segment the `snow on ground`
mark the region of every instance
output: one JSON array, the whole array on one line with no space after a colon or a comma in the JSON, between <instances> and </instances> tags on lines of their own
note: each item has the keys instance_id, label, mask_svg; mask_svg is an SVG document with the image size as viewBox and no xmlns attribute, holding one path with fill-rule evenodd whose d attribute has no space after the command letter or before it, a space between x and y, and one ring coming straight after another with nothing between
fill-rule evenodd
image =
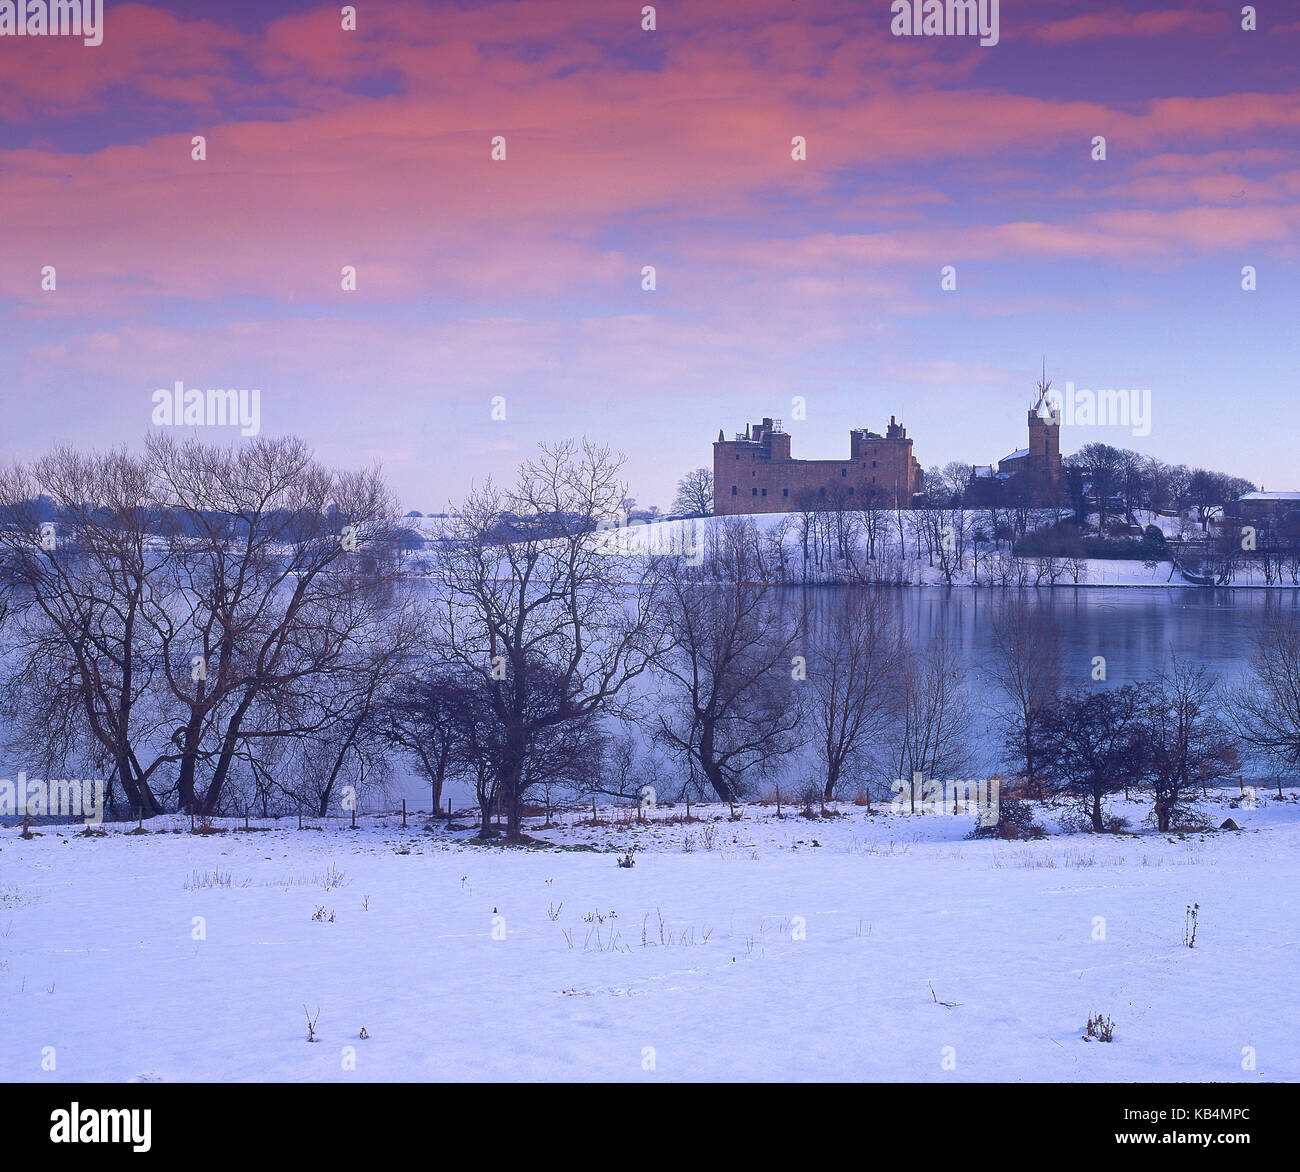
<instances>
[{"instance_id":1,"label":"snow on ground","mask_svg":"<svg viewBox=\"0 0 1300 1172\"><path fill-rule=\"evenodd\" d=\"M733 518L717 516L662 520L603 530L598 539L611 554L634 555L654 554L695 559L701 558L708 530ZM1141 560L1087 559L1077 583L1062 558L1055 585L1065 587L1088 586L1148 586L1205 589L1183 578L1168 560L1149 567ZM881 538L882 559L875 566L891 584L977 586L972 557L967 555L966 568L955 573L950 584L935 560L917 551L914 536L905 535L906 556L898 556L897 535L891 516ZM779 533L790 560L790 572L796 582L800 577L801 554L798 533L798 513L741 515L756 524L760 532L770 537ZM1267 583L1262 566L1252 562L1237 568L1232 587L1279 587L1288 583ZM1139 510L1134 516L1141 524L1158 524L1168 536L1177 536L1181 524L1178 520ZM981 550L978 586L991 587L998 577L990 567L990 550ZM440 522L430 517L406 521L428 538L435 535ZM810 580L830 579L830 574L812 569ZM1030 566L1029 581L1034 583L1036 571ZM1040 584L1044 587L1052 585L1046 576ZM1010 557L1003 548L995 556Z\"/></svg>"},{"instance_id":2,"label":"snow on ground","mask_svg":"<svg viewBox=\"0 0 1300 1172\"><path fill-rule=\"evenodd\" d=\"M728 519L721 516L680 520L660 521L614 533L609 540L611 548L619 552L697 555L708 527ZM1185 580L1167 560L1150 567L1140 560L1087 559L1078 583L1062 562L1055 585L1064 587L1087 586L1167 586L1205 589ZM923 553L917 556L911 536L906 537L907 558L899 558L885 571L887 580L912 585L947 585L942 569ZM751 517L762 533L772 535L785 528L783 543L791 557L791 572L798 578L800 549L795 514L758 514ZM1232 586L1267 587L1262 567L1252 563L1238 569ZM975 586L973 563L968 554L967 568L954 574L952 586ZM988 551L981 551L980 585L988 587L996 580L988 559ZM893 559L897 553L896 531L886 527L881 548ZM1034 581L1034 570L1030 569L1030 581ZM1157 518L1169 524L1169 518ZM1042 586L1050 585L1045 577Z\"/></svg>"},{"instance_id":3,"label":"snow on ground","mask_svg":"<svg viewBox=\"0 0 1300 1172\"><path fill-rule=\"evenodd\" d=\"M1261 798L1255 810L1208 803L1213 824L1231 813L1242 832L1057 836L1033 842L969 841L970 816L874 814L847 804L840 817L813 820L763 807L694 809L704 820L681 823L682 808L655 810L641 827L627 810L560 815L545 850L470 845L471 830L402 828L400 817L300 830L292 819L271 830L192 835L183 819L155 819L144 836L115 825L91 839L51 825L26 842L13 825L0 833L0 1080L1063 1080L1300 1080L1300 1008L1293 990L1300 943L1300 801ZM1080 1040L1090 1013L1114 1019L1113 1044ZM1200 904L1195 949L1182 946L1186 905ZM316 1015L319 1044L307 1044L304 1006ZM1115 804L1138 827L1145 805ZM635 845L634 867L619 867L618 854Z\"/></svg>"},{"instance_id":4,"label":"snow on ground","mask_svg":"<svg viewBox=\"0 0 1300 1172\"><path fill-rule=\"evenodd\" d=\"M1087 563L1087 585L1185 587L1201 590L1206 588L1187 581L1176 571L1171 574L1171 563L1163 562L1151 568L1141 561L1102 559L1090 559ZM1260 588L1293 588L1289 582L1266 582L1262 565L1252 562L1236 568L1229 588L1255 587Z\"/></svg>"},{"instance_id":5,"label":"snow on ground","mask_svg":"<svg viewBox=\"0 0 1300 1172\"><path fill-rule=\"evenodd\" d=\"M1165 561L1149 568L1143 561L1115 559L1089 559L1087 563L1087 582L1080 584L1111 586L1145 586L1202 588L1189 582L1173 569L1171 563Z\"/></svg>"}]
</instances>

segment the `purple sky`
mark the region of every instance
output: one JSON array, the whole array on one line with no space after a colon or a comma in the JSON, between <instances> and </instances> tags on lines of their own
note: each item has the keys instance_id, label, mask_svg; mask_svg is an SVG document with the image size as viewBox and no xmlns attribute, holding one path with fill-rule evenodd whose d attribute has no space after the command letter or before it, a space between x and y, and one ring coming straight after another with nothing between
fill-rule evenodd
<instances>
[{"instance_id":1,"label":"purple sky","mask_svg":"<svg viewBox=\"0 0 1300 1172\"><path fill-rule=\"evenodd\" d=\"M992 461L1018 447L1043 354L1056 386L1150 389L1151 434L1115 427L1065 428L1064 452L1095 439L1245 476L1269 488L1298 488L1300 285L1300 5L1260 3L1257 31L1241 30L1240 4L1208 0L1002 0L996 47L957 37L892 37L889 0L660 2L655 32L641 30L641 2L361 3L356 33L340 29L339 5L230 3L118 4L107 2L101 47L68 38L0 38L0 358L6 378L3 457L33 456L56 441L139 444L159 387L258 387L263 433L299 432L331 462L383 461L405 507L436 511L483 475L506 476L537 441L581 434L624 450L633 496L667 507L680 474L711 461L711 440L765 414L787 419L797 457L847 454L848 428L904 421L922 465ZM357 292L340 290L342 265L357 266ZM193 135L207 137L207 161L191 160ZM940 290L943 266L956 267L957 291ZM490 158L492 136L506 137L506 161ZM807 139L807 160L791 159L793 136ZM40 289L45 265L56 267L57 290ZM792 397L805 397L807 421L793 422ZM1095 135L1107 138L1106 161L1090 158ZM1244 265L1256 267L1257 290L1242 291ZM641 290L645 265L656 267L657 289ZM238 439L237 430L203 428L211 440ZM491 419L493 396L505 397L506 420Z\"/></svg>"}]
</instances>

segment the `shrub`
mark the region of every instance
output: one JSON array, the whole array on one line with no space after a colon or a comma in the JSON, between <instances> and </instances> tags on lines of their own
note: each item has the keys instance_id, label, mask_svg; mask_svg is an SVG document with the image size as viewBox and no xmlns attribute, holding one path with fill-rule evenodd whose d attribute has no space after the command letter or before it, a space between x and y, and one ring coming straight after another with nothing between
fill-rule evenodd
<instances>
[{"instance_id":1,"label":"shrub","mask_svg":"<svg viewBox=\"0 0 1300 1172\"><path fill-rule=\"evenodd\" d=\"M1028 532L1014 547L1014 554L1019 557L1078 557L1115 560L1165 560L1170 556L1167 542L1162 531L1157 526L1148 526L1138 539L1136 530L1133 537L1083 537L1070 525Z\"/></svg>"},{"instance_id":2,"label":"shrub","mask_svg":"<svg viewBox=\"0 0 1300 1172\"><path fill-rule=\"evenodd\" d=\"M1089 1017L1086 1028L1085 1038L1110 1043L1113 1039L1113 1022L1109 1017L1105 1017L1099 1012Z\"/></svg>"},{"instance_id":3,"label":"shrub","mask_svg":"<svg viewBox=\"0 0 1300 1172\"><path fill-rule=\"evenodd\" d=\"M1010 789L1004 789L999 796L997 823L986 826L981 819L968 837L975 838L995 838L1007 840L1034 839L1046 837L1047 833L1044 827L1034 821L1032 805Z\"/></svg>"}]
</instances>

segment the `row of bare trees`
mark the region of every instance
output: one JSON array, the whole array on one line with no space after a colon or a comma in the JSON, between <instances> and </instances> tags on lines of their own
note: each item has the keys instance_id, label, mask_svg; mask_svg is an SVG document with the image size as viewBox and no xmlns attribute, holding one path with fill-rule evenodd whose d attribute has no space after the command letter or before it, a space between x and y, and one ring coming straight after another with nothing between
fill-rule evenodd
<instances>
[{"instance_id":1,"label":"row of bare trees","mask_svg":"<svg viewBox=\"0 0 1300 1172\"><path fill-rule=\"evenodd\" d=\"M1099 442L1089 442L1062 461L1063 479L1054 486L1038 486L1027 492L1013 480L995 483L994 501L1016 513L1028 508L1032 498L1052 508L1071 508L1081 529L1092 515L1096 515L1096 532L1103 537L1109 532L1112 517L1126 523L1136 510L1194 515L1202 526L1255 486L1246 479L1207 469L1168 464L1152 456ZM924 482L931 506L956 507L971 503L972 465L958 462L927 470Z\"/></svg>"},{"instance_id":2,"label":"row of bare trees","mask_svg":"<svg viewBox=\"0 0 1300 1172\"><path fill-rule=\"evenodd\" d=\"M1216 585L1231 585L1245 572L1256 582L1261 578L1269 586L1300 585L1300 509L1278 514L1257 515L1232 508L1192 540L1184 541L1180 548L1180 564L1197 569Z\"/></svg>"},{"instance_id":3,"label":"row of bare trees","mask_svg":"<svg viewBox=\"0 0 1300 1172\"><path fill-rule=\"evenodd\" d=\"M796 495L792 513L778 516L763 532L777 572L788 582L893 585L916 584L919 562L936 571L946 585L967 579L979 586L1008 588L1063 583L1079 584L1088 580L1084 556L1019 557L1012 554L1015 543L1037 527L1056 524L1059 512L1025 505L1008 507L995 503L981 509L954 507L888 508L875 498L851 496L841 489L825 494L805 492Z\"/></svg>"},{"instance_id":4,"label":"row of bare trees","mask_svg":"<svg viewBox=\"0 0 1300 1172\"><path fill-rule=\"evenodd\" d=\"M1196 797L1240 773L1247 760L1281 778L1300 770L1300 621L1283 602L1269 602L1254 633L1246 677L1226 685L1208 668L1171 653L1163 667L1147 679L1113 688L1068 689L1064 686L1059 635L1050 610L1027 592L1008 595L991 618L992 654L986 673L1013 776L1022 793L1033 796L1063 794L1078 800L1081 814L1096 831L1105 828L1104 802L1109 795L1141 788L1152 793L1155 824L1162 831L1193 815Z\"/></svg>"},{"instance_id":5,"label":"row of bare trees","mask_svg":"<svg viewBox=\"0 0 1300 1172\"><path fill-rule=\"evenodd\" d=\"M323 813L345 796L383 788L399 759L427 780L437 812L452 781L474 789L485 834L497 809L518 841L528 803L556 789L639 795L643 788L735 800L793 772L826 798L912 776L960 778L971 768L976 708L957 647L947 633L904 629L892 592L877 584L789 591L788 543L746 517L706 522L694 547L669 555L620 546L618 525L627 496L619 459L606 449L574 441L540 449L507 487L486 481L446 518L428 557L407 557L379 471L342 472L322 467L297 439L260 439L229 449L153 436L142 454L60 451L0 475L0 718L29 775L107 777L116 810L213 814L255 806L267 813L300 806ZM1137 696L1118 689L1073 696L1062 691L1056 628L1028 591L1012 591L996 607L984 699L995 696L1015 777L1032 792L1070 791L1100 812L1099 779L1149 785L1173 818L1189 785L1205 785L1235 766L1214 681L1177 663ZM1300 629L1283 612L1262 633L1251 686L1237 690L1235 737L1289 769L1300 764ZM1115 742L1104 753L1086 738L1089 728ZM1141 751L1143 774L1116 768ZM814 539L834 547L842 537L832 526Z\"/></svg>"},{"instance_id":6,"label":"row of bare trees","mask_svg":"<svg viewBox=\"0 0 1300 1172\"><path fill-rule=\"evenodd\" d=\"M697 560L668 560L656 568L654 613L665 642L653 656L653 693L628 713L639 717L654 747L679 763L678 792L688 787L728 802L754 794L758 783L789 773L799 752L810 756L819 793L826 799L915 772L936 773L965 766L974 718L957 652L943 636L920 646L899 620L894 596L879 586L854 586L837 593L793 593L786 588L777 550L750 518L729 518L707 528ZM617 792L628 792L628 770L620 770Z\"/></svg>"},{"instance_id":7,"label":"row of bare trees","mask_svg":"<svg viewBox=\"0 0 1300 1172\"><path fill-rule=\"evenodd\" d=\"M540 449L508 487L487 481L450 513L423 568L427 592L421 669L401 675L378 710L383 735L409 755L431 786L435 801L452 778L473 784L485 836L494 808L505 813L507 838L518 840L528 803L555 788L638 795L645 786L732 800L751 794L760 779L782 776L797 752L811 746L822 764L819 788L828 797L875 776L950 768L969 744L972 717L955 651L945 643L913 650L885 591L855 588L819 623L810 622L809 600L787 590L780 548L747 517L707 524L687 556L631 552L611 529L627 496L618 458L602 447L571 442Z\"/></svg>"}]
</instances>

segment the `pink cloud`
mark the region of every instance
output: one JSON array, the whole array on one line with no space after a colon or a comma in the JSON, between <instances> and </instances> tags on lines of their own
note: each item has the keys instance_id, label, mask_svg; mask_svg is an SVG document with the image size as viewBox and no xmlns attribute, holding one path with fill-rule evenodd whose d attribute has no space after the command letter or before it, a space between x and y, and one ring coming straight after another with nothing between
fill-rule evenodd
<instances>
[{"instance_id":1,"label":"pink cloud","mask_svg":"<svg viewBox=\"0 0 1300 1172\"><path fill-rule=\"evenodd\" d=\"M104 42L91 50L74 38L44 37L6 46L4 71L0 74L0 108L9 122L48 117L53 108L65 115L103 107L107 94L122 86L141 101L203 106L234 95L239 83L230 75L230 53L245 44L245 37L210 20L184 20L157 8L137 4L107 5Z\"/></svg>"},{"instance_id":2,"label":"pink cloud","mask_svg":"<svg viewBox=\"0 0 1300 1172\"><path fill-rule=\"evenodd\" d=\"M1225 32L1230 26L1230 20L1226 12L1173 9L1135 13L1117 7L1101 12L1089 13L1030 26L1029 35L1034 39L1052 44L1107 37L1120 38L1169 37L1181 34L1199 35Z\"/></svg>"},{"instance_id":3,"label":"pink cloud","mask_svg":"<svg viewBox=\"0 0 1300 1172\"><path fill-rule=\"evenodd\" d=\"M627 280L647 259L603 244L602 232L612 223L647 214L724 219L761 236L771 230L770 199L789 196L815 207L838 173L875 166L969 158L974 163L1051 143L1079 142L1102 128L1121 150L1296 129L1300 124L1300 100L1290 94L1161 99L1136 112L990 92L874 95L853 105L806 110L768 97L693 107L690 119L681 116L686 93L672 84L633 83L622 77L593 99L590 83L540 80L529 107L497 93L435 104L403 98L363 100L289 121L243 122L209 128L207 162L191 161L189 135L171 135L78 157L38 149L4 152L0 190L8 215L33 227L15 240L0 268L0 291L30 301L41 265L60 264L61 289L99 299L180 296L202 300L240 295L317 301L338 296L341 265L357 264L366 297L393 301L432 291L532 295L575 285L608 288ZM1186 187L1186 199L1225 200L1234 178ZM1130 187L1129 198L1168 201L1177 189L1155 183ZM793 132L808 136L809 163L791 163L788 143ZM498 132L507 138L508 162L491 162L488 140ZM924 215L925 206L894 202L892 215ZM1268 184L1251 181L1247 199L1268 195ZM931 214L942 215L940 198L929 195Z\"/></svg>"},{"instance_id":4,"label":"pink cloud","mask_svg":"<svg viewBox=\"0 0 1300 1172\"><path fill-rule=\"evenodd\" d=\"M661 68L607 68L593 46L616 30L642 37L630 13L606 4L556 5L539 1L437 13L418 3L361 13L358 33L342 33L334 7L277 19L261 32L180 19L141 5L116 6L104 57L80 48L70 102L93 104L112 85L187 108L229 100L251 69L251 92L283 116L197 118L193 132L207 135L208 161L190 160L190 130L82 153L34 148L0 152L0 200L12 222L25 224L0 259L0 294L18 300L28 321L96 313L128 318L169 297L207 303L247 297L336 309L422 299L478 305L635 291L642 264L657 263L678 297L784 274L786 296L833 296L821 272L854 263L905 266L958 258L1105 256L1117 261L1218 251L1227 239L1295 244L1295 216L1274 204L1294 199L1295 151L1278 145L1300 130L1300 98L1294 93L1233 93L1124 103L1061 100L968 85L979 49L927 57L868 18L833 23L770 0L746 8L747 36L725 36L738 18L722 0L662 14ZM1045 153L1085 150L1093 134L1107 134L1114 163L1060 185L1041 164ZM53 96L35 55L5 77L20 105ZM346 89L354 81L391 72L404 80L403 94L373 99ZM898 295L899 276L880 274L857 289L868 298ZM964 187L917 181L943 165L960 166ZM59 292L37 291L44 264L58 266ZM356 298L339 288L342 265L359 268ZM791 162L792 135L807 137L808 163ZM506 136L508 162L490 161L489 139ZM1168 12L1133 17L1145 31L1158 27ZM740 266L726 278L707 273L707 265ZM1090 200L1090 216L1065 204Z\"/></svg>"}]
</instances>

